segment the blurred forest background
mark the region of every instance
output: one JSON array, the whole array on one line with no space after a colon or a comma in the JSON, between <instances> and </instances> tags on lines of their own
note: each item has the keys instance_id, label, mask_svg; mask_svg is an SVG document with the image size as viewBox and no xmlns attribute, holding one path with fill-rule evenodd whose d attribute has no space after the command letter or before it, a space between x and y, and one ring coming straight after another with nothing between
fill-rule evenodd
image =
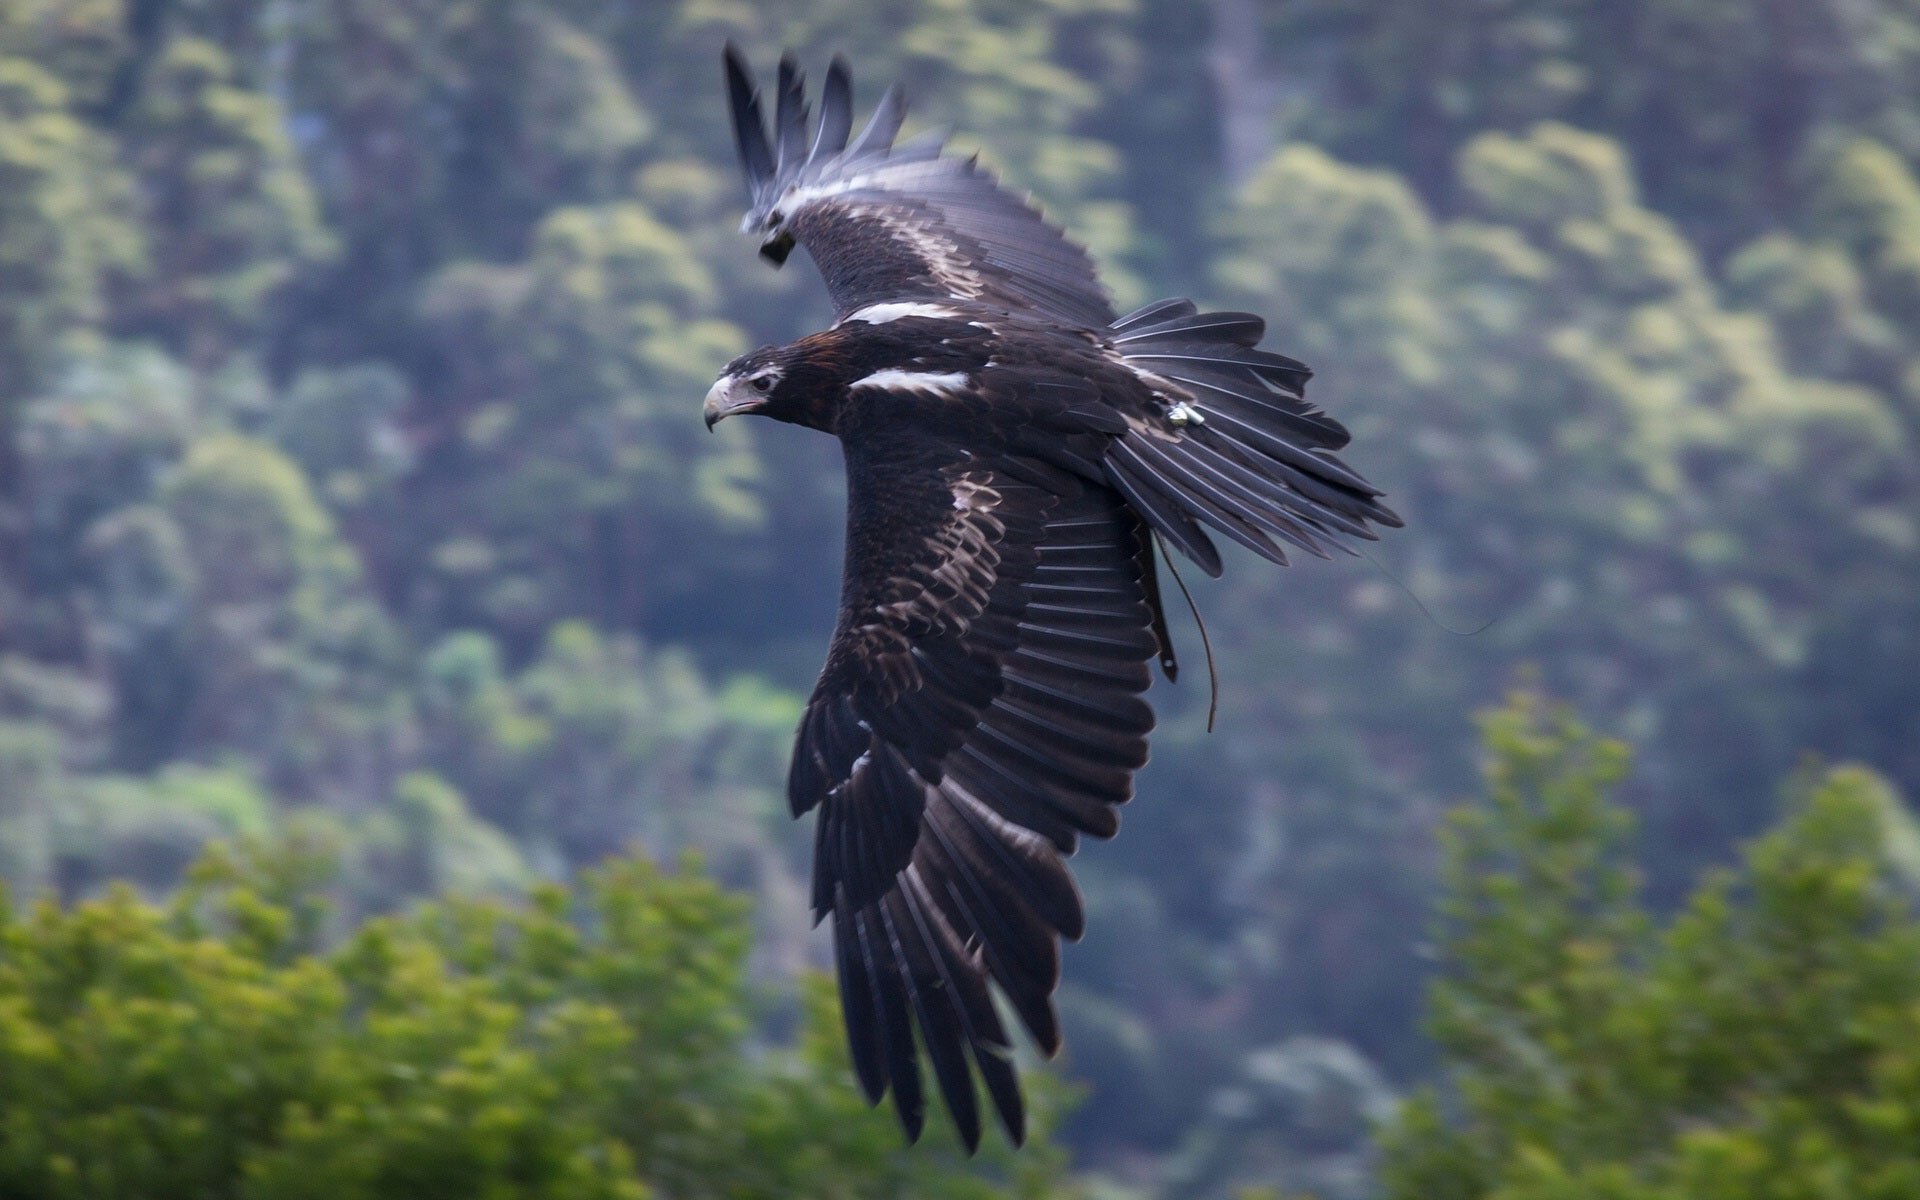
<instances>
[{"instance_id":1,"label":"blurred forest background","mask_svg":"<svg viewBox=\"0 0 1920 1200\"><path fill-rule=\"evenodd\" d=\"M234 1114L318 1087L339 1099L395 1062L487 1064L523 1106L509 1136L558 1175L510 1195L634 1195L633 1158L662 1195L1106 1194L1196 1200L1261 1185L1331 1197L1484 1195L1503 1152L1448 1123L1553 1122L1553 1106L1507 1079L1401 1109L1382 1174L1371 1127L1442 1069L1499 1074L1474 1020L1627 1070L1621 1046L1579 1043L1581 1029L1654 1029L1654 1010L1543 1009L1503 946L1593 1001L1594 961L1548 962L1557 943L1612 946L1653 995L1743 995L1688 956L1740 895L1757 905L1745 970L1765 960L1767 880L1847 928L1915 939L1897 911L1841 903L1888 847L1920 848L1898 799L1920 789L1920 11L1900 0L1419 0L814 0L0 0L0 871L14 899L0 953L0 1176L17 1194L95 1196L206 1149L207 1128L37 1125L24 1113L58 1091L76 1114L112 1090L60 1068L53 1048L98 1038L101 1064L159 1045L134 1091L233 1053ZM701 429L699 397L728 357L831 319L809 263L771 273L736 232L742 201L721 98L718 47L731 36L764 65L791 45L817 77L834 50L850 56L862 112L894 77L909 85L913 129L944 124L1093 249L1122 308L1171 293L1265 313L1272 344L1317 368L1311 395L1355 431L1350 456L1409 521L1364 560L1274 570L1244 557L1196 593L1224 671L1216 732L1192 633L1183 683L1153 692L1163 723L1121 837L1078 856L1091 932L1067 954L1061 1152L1033 1150L987 1191L944 1150L914 1160L847 1090L827 1001L795 998L791 977L823 956L804 909L808 840L779 795L792 728L831 627L840 570L841 470L829 439L763 422ZM431 1131L461 1104L435 1092L414 1124L301 1107L244 1195L299 1196L340 1156L390 1136L450 1188ZM142 1000L110 1036L101 1005L173 960L275 1000L229 1041L168 1040ZM1646 1079L1718 1080L1668 1111L1615 1079L1570 1112L1620 1118L1595 1145L1632 1146L1658 1114L1716 1112L1753 1091L1727 1065L1773 1062L1751 1046L1714 1064L1646 1064ZM1520 682L1637 745L1632 771L1578 767L1600 742L1529 701L1490 722L1495 827L1438 838L1447 808L1482 789L1474 719ZM269 1025L315 1029L396 1008L331 1083L273 1081ZM1875 1026L1835 1053L1912 1044L1920 986L1872 943ZM1479 895L1474 855L1531 854L1602 881L1554 909L1552 869L1519 894ZM679 1047L656 1079L593 1082L622 1037ZM1437 953L1525 1011L1504 1024L1491 992L1436 993L1431 1040L1420 1020ZM548 886L636 845L658 862L697 848L705 866L667 875L625 860L571 894ZM655 947L662 928L693 966L651 980L622 977L618 947ZM1720 1146L1658 1196L1706 1196L1746 1151ZM1885 1066L1912 1106L1874 1128L1920 1134L1920 1060ZM123 1165L60 1157L93 1137L163 1147ZM713 1025L656 1038L655 987ZM327 1195L426 1195L374 1169ZM1808 754L1872 768L1787 788ZM1748 882L1692 895L1704 869L1740 861ZM114 878L141 889L61 914L26 901L98 898ZM1442 883L1453 922L1488 928L1434 939ZM502 1060L537 1009L540 1051ZM1783 1033L1788 1050L1831 1024L1832 1008ZM275 845L331 861L325 885ZM1589 1144L1535 1129L1549 1159ZM1663 1046L1700 1034L1669 1012Z\"/></svg>"}]
</instances>

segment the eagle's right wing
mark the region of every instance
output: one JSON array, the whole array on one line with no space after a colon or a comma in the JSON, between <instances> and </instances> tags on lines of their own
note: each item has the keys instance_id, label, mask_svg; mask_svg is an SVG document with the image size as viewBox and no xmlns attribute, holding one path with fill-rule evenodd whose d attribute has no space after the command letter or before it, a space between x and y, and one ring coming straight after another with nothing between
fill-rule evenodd
<instances>
[{"instance_id":1,"label":"eagle's right wing","mask_svg":"<svg viewBox=\"0 0 1920 1200\"><path fill-rule=\"evenodd\" d=\"M897 85L887 91L862 134L851 141L851 83L845 62L836 57L827 74L818 131L812 131L801 78L790 55L780 62L774 145L770 147L756 89L740 52L729 44L725 61L737 146L753 200L743 229L762 238L762 253L780 264L796 241L805 246L821 271L840 317L875 304L967 300L1044 315L1079 328L1103 329L1115 314L1086 252L1045 221L1031 205L1003 188L973 160L941 156L942 139L936 136L893 145L906 110Z\"/></svg>"}]
</instances>

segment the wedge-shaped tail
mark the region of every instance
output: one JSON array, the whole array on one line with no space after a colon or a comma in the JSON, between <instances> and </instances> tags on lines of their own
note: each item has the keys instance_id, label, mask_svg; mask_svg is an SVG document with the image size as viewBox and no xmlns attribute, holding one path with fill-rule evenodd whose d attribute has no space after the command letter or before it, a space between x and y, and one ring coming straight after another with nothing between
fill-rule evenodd
<instances>
[{"instance_id":1,"label":"wedge-shaped tail","mask_svg":"<svg viewBox=\"0 0 1920 1200\"><path fill-rule=\"evenodd\" d=\"M1128 367L1153 387L1160 407L1142 416L1129 417L1130 430L1112 443L1104 465L1112 482L1161 535L1213 576L1221 574L1221 559L1206 529L1222 533L1274 562L1286 563L1286 545L1326 558L1331 549L1348 549L1345 538L1377 539L1369 524L1398 528L1403 521L1378 500L1382 493L1341 462L1334 452L1350 440L1345 427L1303 399L1309 368L1293 359L1257 348L1265 323L1256 315L1234 312L1200 313L1189 300L1163 300L1120 318L1109 329L1109 340Z\"/></svg>"}]
</instances>

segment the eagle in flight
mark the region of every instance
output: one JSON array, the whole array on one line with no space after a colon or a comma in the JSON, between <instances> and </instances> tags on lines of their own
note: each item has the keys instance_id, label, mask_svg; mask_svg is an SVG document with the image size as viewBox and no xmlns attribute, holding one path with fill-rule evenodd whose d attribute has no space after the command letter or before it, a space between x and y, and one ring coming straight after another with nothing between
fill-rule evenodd
<instances>
[{"instance_id":1,"label":"eagle in flight","mask_svg":"<svg viewBox=\"0 0 1920 1200\"><path fill-rule=\"evenodd\" d=\"M988 985L993 982L1047 1056L1062 1045L1052 997L1060 976L1060 939L1082 936L1083 904L1065 864L1080 836L1111 837L1147 752L1149 663L1176 673L1155 567L1156 535L1215 577L1223 567L1212 532L1284 565L1289 546L1317 555L1401 522L1366 481L1335 457L1348 432L1303 399L1307 367L1259 347L1264 321L1246 312L1200 313L1188 299L1167 299L1117 317L1086 253L970 159L943 155L939 136L893 144L906 111L898 86L888 90L861 134L852 138L851 77L843 59L831 62L814 126L793 57L780 61L771 143L748 65L730 44L724 60L735 135L752 200L743 227L776 266L802 244L820 269L838 316L832 328L732 361L704 399L706 424L747 412L827 432L841 440L849 485L843 599L828 655L799 727L787 788L795 817L817 809L812 904L817 921L829 915L852 1064L871 1103L890 1090L909 1139L917 1139L926 1116L916 1037L966 1147L976 1149L982 1127L975 1075L1016 1145L1026 1123L1009 1038Z\"/></svg>"}]
</instances>

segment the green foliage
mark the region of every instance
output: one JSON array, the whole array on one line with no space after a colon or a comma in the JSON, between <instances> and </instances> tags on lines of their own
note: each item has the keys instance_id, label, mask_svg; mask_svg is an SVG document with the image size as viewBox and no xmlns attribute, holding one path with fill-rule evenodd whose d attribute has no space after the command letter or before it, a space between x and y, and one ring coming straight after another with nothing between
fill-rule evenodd
<instances>
[{"instance_id":1,"label":"green foliage","mask_svg":"<svg viewBox=\"0 0 1920 1200\"><path fill-rule=\"evenodd\" d=\"M1338 796L1378 787L1377 761L1398 761L1410 727L1430 747L1459 740L1461 719L1438 695L1491 692L1522 662L1538 663L1550 688L1591 710L1616 713L1654 761L1716 795L1716 805L1656 810L1649 819L1734 830L1757 823L1755 797L1808 744L1861 754L1892 769L1907 753L1869 731L1888 727L1855 705L1839 720L1765 680L1823 681L1863 660L1863 645L1903 645L1913 609L1883 572L1915 568L1907 526L1916 454L1904 397L1862 375L1836 382L1793 375L1768 324L1736 307L1675 225L1643 205L1619 145L1563 125L1479 136L1458 154L1455 218L1441 223L1401 182L1300 147L1284 151L1251 180L1224 226L1231 252L1221 277L1250 308L1280 307L1295 320L1309 357L1339 358L1343 368L1316 390L1334 412L1361 414L1355 436L1416 523L1438 536L1390 562L1448 623L1493 623L1472 643L1418 630L1379 583L1312 579L1319 603L1278 638L1253 619L1276 603L1278 583L1252 575L1228 632L1275 675L1302 678L1302 688L1265 686L1249 700L1260 727L1326 730L1329 705L1361 742L1343 757L1324 744L1314 754L1338 771L1326 784ZM1777 244L1742 257L1741 299L1764 291L1798 309L1799 250ZM1842 273L1834 306L1863 347L1888 345L1887 327ZM1381 663L1396 682L1349 691L1337 683L1356 654ZM1693 747L1764 745L1762 754L1698 757ZM1835 277L1835 250L1810 269Z\"/></svg>"},{"instance_id":2,"label":"green foliage","mask_svg":"<svg viewBox=\"0 0 1920 1200\"><path fill-rule=\"evenodd\" d=\"M677 652L649 653L629 638L607 639L581 621L554 626L539 657L515 676L504 672L498 645L481 633L451 634L426 661L424 727L432 756L483 812L545 860L582 865L637 839L660 851L697 844L726 860L759 846L776 806L765 782L782 761L795 707L790 696L760 695L760 704L775 704L774 713L729 715L751 682L738 683L730 696L715 697L690 660Z\"/></svg>"},{"instance_id":3,"label":"green foliage","mask_svg":"<svg viewBox=\"0 0 1920 1200\"><path fill-rule=\"evenodd\" d=\"M1642 149L1657 203L1718 251L1769 224L1790 194L1793 174L1837 130L1867 128L1913 152L1916 134L1908 72L1920 40L1914 14L1898 5L1856 7L1843 0L1806 0L1787 10L1703 0L1652 0L1625 8L1602 0L1571 0L1490 10L1459 0L1417 5L1382 5L1343 0L1262 7L1266 49L1276 74L1296 82L1277 106L1287 127L1360 158L1390 161L1429 193L1442 190L1452 154L1486 129L1515 131L1545 119L1570 122Z\"/></svg>"},{"instance_id":4,"label":"green foliage","mask_svg":"<svg viewBox=\"0 0 1920 1200\"><path fill-rule=\"evenodd\" d=\"M202 768L179 762L147 778L112 775L87 776L67 781L57 803L50 807L59 886L68 893L88 891L112 880L127 880L157 891L174 886L208 842L227 837L266 835L273 822L272 801L252 778L238 768Z\"/></svg>"},{"instance_id":5,"label":"green foliage","mask_svg":"<svg viewBox=\"0 0 1920 1200\"><path fill-rule=\"evenodd\" d=\"M1062 1197L1061 1156L1040 1144L1016 1161L1002 1149L970 1163L951 1145L916 1155L902 1150L889 1112L869 1109L852 1089L827 992L813 990L798 1045L750 1045L753 1011L743 972L748 940L742 905L688 865L670 872L628 859L591 871L574 890L543 884L523 905L459 898L367 922L336 945L324 945L326 864L296 843L212 852L167 905L149 905L123 887L66 911L48 901L16 910L0 901L0 1192L53 1199L109 1196L380 1197L435 1195L518 1197L976 1197Z\"/></svg>"},{"instance_id":6,"label":"green foliage","mask_svg":"<svg viewBox=\"0 0 1920 1200\"><path fill-rule=\"evenodd\" d=\"M1624 749L1525 696L1486 721L1489 800L1460 814L1449 831L1441 948L1447 972L1432 993L1432 1031L1451 1065L1449 1097L1426 1094L1410 1103L1385 1135L1387 1195L1410 1197L1708 1197L1836 1195L1895 1198L1920 1187L1920 1093L1914 1089L1916 1022L1920 1017L1920 911L1886 859L1886 814L1899 803L1873 774L1853 767L1801 778L1781 825L1743 850L1741 866L1714 871L1670 922L1654 923L1640 905L1625 853L1631 822L1606 796L1622 775Z\"/></svg>"},{"instance_id":7,"label":"green foliage","mask_svg":"<svg viewBox=\"0 0 1920 1200\"><path fill-rule=\"evenodd\" d=\"M13 721L0 724L0 836L0 869L4 869L6 878L39 881L50 856L51 831L48 816L52 792L60 775L58 732L42 724Z\"/></svg>"},{"instance_id":8,"label":"green foliage","mask_svg":"<svg viewBox=\"0 0 1920 1200\"><path fill-rule=\"evenodd\" d=\"M375 362L335 368L312 368L295 377L261 431L300 465L332 509L353 516L382 503L391 503L392 488L411 465L411 456L397 424L410 397L407 380L387 365Z\"/></svg>"},{"instance_id":9,"label":"green foliage","mask_svg":"<svg viewBox=\"0 0 1920 1200\"><path fill-rule=\"evenodd\" d=\"M1862 138L1837 151L1811 201L1810 223L1823 239L1837 244L1859 265L1874 306L1911 333L1920 319L1920 240L1913 231L1920 220L1920 191L1906 163L1888 147Z\"/></svg>"},{"instance_id":10,"label":"green foliage","mask_svg":"<svg viewBox=\"0 0 1920 1200\"><path fill-rule=\"evenodd\" d=\"M33 61L59 78L68 91L88 102L98 102L111 88L114 67L127 50L126 7L124 0L7 0L0 4L0 56L17 57Z\"/></svg>"},{"instance_id":11,"label":"green foliage","mask_svg":"<svg viewBox=\"0 0 1920 1200\"><path fill-rule=\"evenodd\" d=\"M1319 149L1303 145L1284 149L1248 181L1224 223L1225 238L1234 251L1221 259L1221 283L1232 291L1284 305L1272 318L1299 339L1302 356L1324 356L1356 334L1372 335L1354 339L1367 363L1425 378L1433 372L1417 357L1431 351L1419 343L1431 337L1432 316L1423 310L1418 267L1432 252L1433 221L1405 183L1390 173L1361 170L1340 163ZM1363 365L1357 362L1351 379L1365 379Z\"/></svg>"},{"instance_id":12,"label":"green foliage","mask_svg":"<svg viewBox=\"0 0 1920 1200\"><path fill-rule=\"evenodd\" d=\"M183 633L187 652L182 738L189 744L243 747L258 755L268 773L296 786L312 776L334 741L378 714L354 712L357 694L375 682L386 648L386 622L364 592L356 554L340 540L330 515L318 504L298 467L265 443L236 436L207 438L196 444L160 491L162 511L188 552L191 588Z\"/></svg>"},{"instance_id":13,"label":"green foliage","mask_svg":"<svg viewBox=\"0 0 1920 1200\"><path fill-rule=\"evenodd\" d=\"M512 267L456 262L425 282L421 304L430 332L462 360L462 374L439 391L458 416L459 470L426 474L461 503L461 518L431 552L437 579L451 594L446 620L477 621L521 635L572 615L597 614L618 622L684 593L684 580L656 578L635 559L641 551L690 553L707 538L753 531L760 518L751 448L739 441L718 442L679 419L664 400L704 389L713 368L743 348L739 330L712 316L717 293L710 273L677 235L637 203L557 208L531 230L528 258ZM485 555L469 554L476 522L489 533Z\"/></svg>"},{"instance_id":14,"label":"green foliage","mask_svg":"<svg viewBox=\"0 0 1920 1200\"><path fill-rule=\"evenodd\" d=\"M138 328L163 335L193 363L216 362L272 316L272 304L299 271L325 256L329 245L308 180L295 157L281 107L268 95L239 86L231 60L218 46L193 38L174 39L145 69L142 92L127 114L126 133L147 224L169 230L170 237L154 241L143 293L129 301L126 318Z\"/></svg>"},{"instance_id":15,"label":"green foliage","mask_svg":"<svg viewBox=\"0 0 1920 1200\"><path fill-rule=\"evenodd\" d=\"M11 442L11 422L26 389L38 382L64 341L86 322L101 317L108 273L137 263L142 242L123 217L126 182L111 164L111 142L67 112L69 93L59 78L24 58L0 56L0 432Z\"/></svg>"}]
</instances>

